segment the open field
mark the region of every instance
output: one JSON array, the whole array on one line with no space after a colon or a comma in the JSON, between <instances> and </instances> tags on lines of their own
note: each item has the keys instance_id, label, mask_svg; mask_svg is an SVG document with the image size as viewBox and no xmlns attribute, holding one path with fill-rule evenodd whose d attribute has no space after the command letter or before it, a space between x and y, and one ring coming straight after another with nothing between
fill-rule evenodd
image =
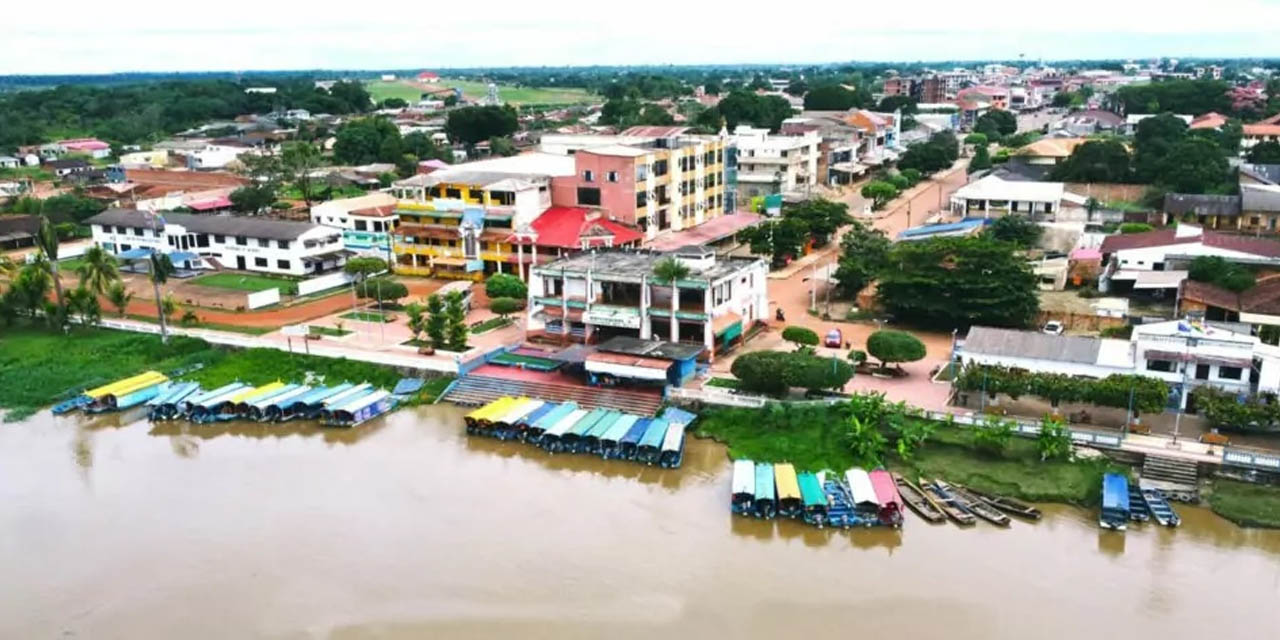
<instances>
[{"instance_id":1,"label":"open field","mask_svg":"<svg viewBox=\"0 0 1280 640\"><path fill-rule=\"evenodd\" d=\"M269 276L239 274L241 273L215 273L194 278L190 283L202 286L250 292L256 292L279 287L285 295L296 293L296 283L288 279Z\"/></svg>"},{"instance_id":2,"label":"open field","mask_svg":"<svg viewBox=\"0 0 1280 640\"><path fill-rule=\"evenodd\" d=\"M411 102L415 102L421 98L421 90L402 81L384 81L378 80L365 83L365 87L374 101L379 103L390 98L399 98Z\"/></svg>"},{"instance_id":3,"label":"open field","mask_svg":"<svg viewBox=\"0 0 1280 640\"><path fill-rule=\"evenodd\" d=\"M593 101L593 95L585 90L573 88L543 88L499 86L499 96L503 101L515 104L574 104ZM410 101L416 101L422 93L421 89L405 81L370 81L365 86L375 101L380 102L389 98L395 97ZM467 99L479 99L487 95L487 86L484 82L459 80L444 78L438 86L460 88Z\"/></svg>"}]
</instances>

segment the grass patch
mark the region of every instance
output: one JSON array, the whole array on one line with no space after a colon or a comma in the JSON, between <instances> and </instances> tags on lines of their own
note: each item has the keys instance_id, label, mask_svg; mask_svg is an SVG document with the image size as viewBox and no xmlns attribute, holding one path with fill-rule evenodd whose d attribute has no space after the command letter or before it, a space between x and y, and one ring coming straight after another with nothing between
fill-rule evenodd
<instances>
[{"instance_id":1,"label":"grass patch","mask_svg":"<svg viewBox=\"0 0 1280 640\"><path fill-rule=\"evenodd\" d=\"M251 275L236 273L216 273L197 277L189 281L193 284L209 287L250 292L257 292L279 287L282 294L293 295L297 293L297 286L295 281L285 278L257 275Z\"/></svg>"},{"instance_id":2,"label":"grass patch","mask_svg":"<svg viewBox=\"0 0 1280 640\"><path fill-rule=\"evenodd\" d=\"M1280 487L1258 485L1220 479L1214 481L1212 494L1208 498L1211 509L1217 514L1241 526L1249 527L1280 528Z\"/></svg>"},{"instance_id":3,"label":"grass patch","mask_svg":"<svg viewBox=\"0 0 1280 640\"><path fill-rule=\"evenodd\" d=\"M471 334L476 335L481 334L496 329L508 326L514 322L509 318L494 317L474 324L470 326L469 330Z\"/></svg>"},{"instance_id":4,"label":"grass patch","mask_svg":"<svg viewBox=\"0 0 1280 640\"><path fill-rule=\"evenodd\" d=\"M323 384L335 384L343 382L369 382L380 388L392 389L402 376L395 369L375 364L336 358L328 358L263 348L232 351L222 351L223 356L212 364L184 378L198 381L207 389L238 381L259 385L278 380L301 383L311 373L316 381Z\"/></svg>"},{"instance_id":5,"label":"grass patch","mask_svg":"<svg viewBox=\"0 0 1280 640\"><path fill-rule=\"evenodd\" d=\"M736 389L739 387L740 381L734 378L718 377L714 377L706 382L704 386L715 387L719 387L732 389Z\"/></svg>"},{"instance_id":6,"label":"grass patch","mask_svg":"<svg viewBox=\"0 0 1280 640\"><path fill-rule=\"evenodd\" d=\"M415 103L421 99L423 91L398 81L378 81L365 82L365 88L376 103L380 103L388 98L399 98L411 103Z\"/></svg>"},{"instance_id":7,"label":"grass patch","mask_svg":"<svg viewBox=\"0 0 1280 640\"><path fill-rule=\"evenodd\" d=\"M390 314L375 312L377 311L356 311L341 315L340 318L345 319L365 322L380 323L389 323L394 321L394 316Z\"/></svg>"},{"instance_id":8,"label":"grass patch","mask_svg":"<svg viewBox=\"0 0 1280 640\"><path fill-rule=\"evenodd\" d=\"M29 179L36 182L52 181L55 177L53 172L38 166L24 166L24 167L0 169L0 180L15 179Z\"/></svg>"},{"instance_id":9,"label":"grass patch","mask_svg":"<svg viewBox=\"0 0 1280 640\"><path fill-rule=\"evenodd\" d=\"M344 329L340 330L336 328L317 325L309 325L309 331L311 335L338 337L346 336L354 332Z\"/></svg>"},{"instance_id":10,"label":"grass patch","mask_svg":"<svg viewBox=\"0 0 1280 640\"><path fill-rule=\"evenodd\" d=\"M81 256L58 261L59 274L74 275L78 268L84 264L84 260Z\"/></svg>"},{"instance_id":11,"label":"grass patch","mask_svg":"<svg viewBox=\"0 0 1280 640\"><path fill-rule=\"evenodd\" d=\"M591 102L596 96L582 88L552 88L518 87L506 85L499 85L498 90L499 97L502 101L517 104L574 104ZM441 80L440 86L460 89L467 98L478 99L487 95L488 90L487 83L481 82L445 78Z\"/></svg>"},{"instance_id":12,"label":"grass patch","mask_svg":"<svg viewBox=\"0 0 1280 640\"><path fill-rule=\"evenodd\" d=\"M436 402L445 390L456 378L453 374L447 374L445 375L433 378L427 380L418 395L419 402L426 404L431 404Z\"/></svg>"}]
</instances>

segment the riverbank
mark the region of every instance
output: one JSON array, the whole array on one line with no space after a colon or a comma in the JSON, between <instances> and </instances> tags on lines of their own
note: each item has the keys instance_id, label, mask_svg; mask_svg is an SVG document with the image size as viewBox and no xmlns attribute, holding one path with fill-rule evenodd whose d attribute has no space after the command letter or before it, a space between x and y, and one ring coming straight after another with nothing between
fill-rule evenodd
<instances>
[{"instance_id":1,"label":"riverbank","mask_svg":"<svg viewBox=\"0 0 1280 640\"><path fill-rule=\"evenodd\" d=\"M391 367L343 359L296 354L261 348L239 350L216 346L197 338L171 336L168 344L163 344L158 336L103 329L76 327L66 335L32 327L9 327L0 332L0 407L7 421L19 420L68 396L69 392L100 385L148 370L156 370L166 373L199 365L199 369L182 376L206 387L216 387L237 380L253 384L263 384L277 380L300 381L310 377L322 381L366 381L387 389L392 389L402 375ZM451 378L432 379L415 402L432 402Z\"/></svg>"},{"instance_id":2,"label":"riverbank","mask_svg":"<svg viewBox=\"0 0 1280 640\"><path fill-rule=\"evenodd\" d=\"M1208 503L1212 511L1222 517L1244 527L1251 527L1280 529L1280 488L1219 479L1214 481L1211 494L1208 498Z\"/></svg>"}]
</instances>

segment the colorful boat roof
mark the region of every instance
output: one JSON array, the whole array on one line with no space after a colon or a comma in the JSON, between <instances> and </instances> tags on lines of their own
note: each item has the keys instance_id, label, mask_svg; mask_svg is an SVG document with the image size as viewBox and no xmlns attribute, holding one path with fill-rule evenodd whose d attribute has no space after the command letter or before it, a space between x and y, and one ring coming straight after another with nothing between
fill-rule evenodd
<instances>
[{"instance_id":1,"label":"colorful boat roof","mask_svg":"<svg viewBox=\"0 0 1280 640\"><path fill-rule=\"evenodd\" d=\"M770 463L757 463L755 470L755 500L774 500L776 495L775 490L775 480L774 465Z\"/></svg>"},{"instance_id":2,"label":"colorful boat roof","mask_svg":"<svg viewBox=\"0 0 1280 640\"><path fill-rule=\"evenodd\" d=\"M320 387L313 390L309 393L297 399L294 404L312 405L320 403L329 398L346 391L355 386L353 383L343 383L338 385L329 387Z\"/></svg>"},{"instance_id":3,"label":"colorful boat roof","mask_svg":"<svg viewBox=\"0 0 1280 640\"><path fill-rule=\"evenodd\" d=\"M284 383L277 381L242 391L232 396L231 401L237 403L245 402L249 400L274 391L284 386Z\"/></svg>"},{"instance_id":4,"label":"colorful boat roof","mask_svg":"<svg viewBox=\"0 0 1280 640\"><path fill-rule=\"evenodd\" d=\"M557 407L537 420L532 426L544 430L549 429L578 408L575 402L570 401L562 404Z\"/></svg>"},{"instance_id":5,"label":"colorful boat roof","mask_svg":"<svg viewBox=\"0 0 1280 640\"><path fill-rule=\"evenodd\" d=\"M249 388L248 385L240 385L218 394L209 396L197 402L192 401L195 405L207 408L214 407L230 401L233 397L242 393Z\"/></svg>"},{"instance_id":6,"label":"colorful boat roof","mask_svg":"<svg viewBox=\"0 0 1280 640\"><path fill-rule=\"evenodd\" d=\"M662 451L675 451L679 450L683 442L686 423L669 423L669 427L666 432L661 447Z\"/></svg>"},{"instance_id":7,"label":"colorful boat roof","mask_svg":"<svg viewBox=\"0 0 1280 640\"><path fill-rule=\"evenodd\" d=\"M96 400L108 395L117 395L130 393L139 389L168 381L167 377L156 371L146 371L146 372L86 391L84 395Z\"/></svg>"},{"instance_id":8,"label":"colorful boat roof","mask_svg":"<svg viewBox=\"0 0 1280 640\"><path fill-rule=\"evenodd\" d=\"M638 416L630 414L622 414L612 424L609 428L600 438L603 441L620 442L640 418Z\"/></svg>"},{"instance_id":9,"label":"colorful boat roof","mask_svg":"<svg viewBox=\"0 0 1280 640\"><path fill-rule=\"evenodd\" d=\"M348 402L352 399L363 395L367 395L372 389L372 385L368 383L362 383L353 386L340 393L328 397L320 403L325 408L331 408L339 406Z\"/></svg>"},{"instance_id":10,"label":"colorful boat roof","mask_svg":"<svg viewBox=\"0 0 1280 640\"><path fill-rule=\"evenodd\" d=\"M624 443L638 444L646 431L653 420L652 418L639 418L626 433L619 442Z\"/></svg>"},{"instance_id":11,"label":"colorful boat roof","mask_svg":"<svg viewBox=\"0 0 1280 640\"><path fill-rule=\"evenodd\" d=\"M826 506L827 502L823 488L820 482L815 474L808 472L800 472L797 477L800 490L804 503L805 507L822 506Z\"/></svg>"},{"instance_id":12,"label":"colorful boat roof","mask_svg":"<svg viewBox=\"0 0 1280 640\"><path fill-rule=\"evenodd\" d=\"M566 433L583 436L602 419L607 415L608 410L597 408L588 413L570 428Z\"/></svg>"},{"instance_id":13,"label":"colorful boat roof","mask_svg":"<svg viewBox=\"0 0 1280 640\"><path fill-rule=\"evenodd\" d=\"M733 494L749 494L754 496L756 483L756 466L751 460L735 460L733 465L732 490Z\"/></svg>"},{"instance_id":14,"label":"colorful boat roof","mask_svg":"<svg viewBox=\"0 0 1280 640\"><path fill-rule=\"evenodd\" d=\"M666 421L660 418L655 418L649 424L639 442L639 447L650 447L656 449L660 449L664 437L669 425Z\"/></svg>"},{"instance_id":15,"label":"colorful boat roof","mask_svg":"<svg viewBox=\"0 0 1280 640\"><path fill-rule=\"evenodd\" d=\"M232 382L212 390L199 393L187 399L186 402L192 405L197 406L201 405L208 400L248 387L247 384L239 382Z\"/></svg>"},{"instance_id":16,"label":"colorful boat roof","mask_svg":"<svg viewBox=\"0 0 1280 640\"><path fill-rule=\"evenodd\" d=\"M524 398L522 402L515 406L504 415L499 421L508 424L513 425L523 420L530 415L547 404L546 402L541 400Z\"/></svg>"},{"instance_id":17,"label":"colorful boat roof","mask_svg":"<svg viewBox=\"0 0 1280 640\"><path fill-rule=\"evenodd\" d=\"M796 472L793 465L789 463L778 463L774 465L775 482L779 500L790 499L801 500L802 496L800 490Z\"/></svg>"},{"instance_id":18,"label":"colorful boat roof","mask_svg":"<svg viewBox=\"0 0 1280 640\"><path fill-rule=\"evenodd\" d=\"M469 419L479 419L495 408L504 405L511 400L510 396L504 396L489 402L474 410L468 413L465 417Z\"/></svg>"},{"instance_id":19,"label":"colorful boat roof","mask_svg":"<svg viewBox=\"0 0 1280 640\"><path fill-rule=\"evenodd\" d=\"M265 389L246 398L243 403L250 406L266 406L272 398L283 393L290 391L299 386L292 383L285 383L277 382L273 388Z\"/></svg>"},{"instance_id":20,"label":"colorful boat roof","mask_svg":"<svg viewBox=\"0 0 1280 640\"><path fill-rule=\"evenodd\" d=\"M310 394L315 388L305 385L296 385L293 389L276 395L270 398L269 402L264 405L264 407L275 406L283 409L287 405L304 397Z\"/></svg>"},{"instance_id":21,"label":"colorful boat roof","mask_svg":"<svg viewBox=\"0 0 1280 640\"><path fill-rule=\"evenodd\" d=\"M1103 502L1102 509L1117 509L1126 511L1130 510L1128 483L1128 479L1123 475L1115 473L1106 473L1103 478L1102 496Z\"/></svg>"},{"instance_id":22,"label":"colorful boat roof","mask_svg":"<svg viewBox=\"0 0 1280 640\"><path fill-rule=\"evenodd\" d=\"M178 382L169 384L160 394L146 404L153 406L164 404L171 404L179 402L199 391L199 383L189 382Z\"/></svg>"},{"instance_id":23,"label":"colorful boat roof","mask_svg":"<svg viewBox=\"0 0 1280 640\"><path fill-rule=\"evenodd\" d=\"M854 504L870 504L878 507L880 504L868 473L863 469L854 467L846 471L845 476Z\"/></svg>"},{"instance_id":24,"label":"colorful boat roof","mask_svg":"<svg viewBox=\"0 0 1280 640\"><path fill-rule=\"evenodd\" d=\"M518 424L533 425L544 416L558 409L559 405L552 402L543 402L542 405L524 416L517 421Z\"/></svg>"},{"instance_id":25,"label":"colorful boat roof","mask_svg":"<svg viewBox=\"0 0 1280 640\"><path fill-rule=\"evenodd\" d=\"M882 469L872 470L868 475L879 504L882 508L892 506L898 510L902 509L903 504L895 483L890 473Z\"/></svg>"},{"instance_id":26,"label":"colorful boat roof","mask_svg":"<svg viewBox=\"0 0 1280 640\"><path fill-rule=\"evenodd\" d=\"M590 412L583 409L574 409L563 416L552 425L545 429L544 436L558 436L562 435Z\"/></svg>"},{"instance_id":27,"label":"colorful boat roof","mask_svg":"<svg viewBox=\"0 0 1280 640\"><path fill-rule=\"evenodd\" d=\"M626 414L620 412L611 410L606 413L585 435L588 437L600 438L611 429L616 422Z\"/></svg>"},{"instance_id":28,"label":"colorful boat roof","mask_svg":"<svg viewBox=\"0 0 1280 640\"><path fill-rule=\"evenodd\" d=\"M335 413L340 412L354 413L387 398L391 395L389 391L380 389L376 389L370 393L356 398L338 407L331 410Z\"/></svg>"}]
</instances>

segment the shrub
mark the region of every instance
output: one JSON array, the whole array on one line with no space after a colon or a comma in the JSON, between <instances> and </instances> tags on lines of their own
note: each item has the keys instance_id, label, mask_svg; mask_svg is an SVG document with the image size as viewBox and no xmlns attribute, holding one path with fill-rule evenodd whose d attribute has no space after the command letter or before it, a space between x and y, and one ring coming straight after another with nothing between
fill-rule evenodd
<instances>
[{"instance_id":1,"label":"shrub","mask_svg":"<svg viewBox=\"0 0 1280 640\"><path fill-rule=\"evenodd\" d=\"M493 274L485 282L486 295L490 298L512 298L524 300L527 296L527 286L519 277L509 274Z\"/></svg>"},{"instance_id":2,"label":"shrub","mask_svg":"<svg viewBox=\"0 0 1280 640\"><path fill-rule=\"evenodd\" d=\"M855 365L859 365L866 361L867 355L864 351L855 349L850 351L847 357L851 361L855 363Z\"/></svg>"},{"instance_id":3,"label":"shrub","mask_svg":"<svg viewBox=\"0 0 1280 640\"><path fill-rule=\"evenodd\" d=\"M1143 223L1130 223L1122 223L1119 227L1119 232L1123 234L1140 233L1152 231L1154 229L1151 224Z\"/></svg>"},{"instance_id":4,"label":"shrub","mask_svg":"<svg viewBox=\"0 0 1280 640\"><path fill-rule=\"evenodd\" d=\"M973 441L976 448L992 455L998 455L1002 454L1012 439L1014 431L1014 422L989 417L983 426L975 426L973 434Z\"/></svg>"},{"instance_id":5,"label":"shrub","mask_svg":"<svg viewBox=\"0 0 1280 640\"><path fill-rule=\"evenodd\" d=\"M505 319L509 315L518 311L524 308L524 300L504 297L495 298L490 301L490 310L497 314Z\"/></svg>"},{"instance_id":6,"label":"shrub","mask_svg":"<svg viewBox=\"0 0 1280 640\"><path fill-rule=\"evenodd\" d=\"M815 346L819 344L819 336L812 330L804 327L796 326L787 326L781 334L783 339L796 344L798 348L805 346Z\"/></svg>"},{"instance_id":7,"label":"shrub","mask_svg":"<svg viewBox=\"0 0 1280 640\"><path fill-rule=\"evenodd\" d=\"M923 359L926 354L925 346L919 339L909 333L893 330L880 330L871 334L867 341L867 351L884 365L891 363L912 362Z\"/></svg>"},{"instance_id":8,"label":"shrub","mask_svg":"<svg viewBox=\"0 0 1280 640\"><path fill-rule=\"evenodd\" d=\"M809 389L833 389L843 387L853 375L853 369L850 364L835 358L821 358L805 352L760 351L745 354L736 359L731 368L732 374L740 380L742 389L778 395L785 393L792 387L801 387Z\"/></svg>"},{"instance_id":9,"label":"shrub","mask_svg":"<svg viewBox=\"0 0 1280 640\"><path fill-rule=\"evenodd\" d=\"M408 290L405 285L393 279L384 277L366 280L357 287L357 295L361 298L375 300L381 302L393 302L408 296Z\"/></svg>"}]
</instances>

